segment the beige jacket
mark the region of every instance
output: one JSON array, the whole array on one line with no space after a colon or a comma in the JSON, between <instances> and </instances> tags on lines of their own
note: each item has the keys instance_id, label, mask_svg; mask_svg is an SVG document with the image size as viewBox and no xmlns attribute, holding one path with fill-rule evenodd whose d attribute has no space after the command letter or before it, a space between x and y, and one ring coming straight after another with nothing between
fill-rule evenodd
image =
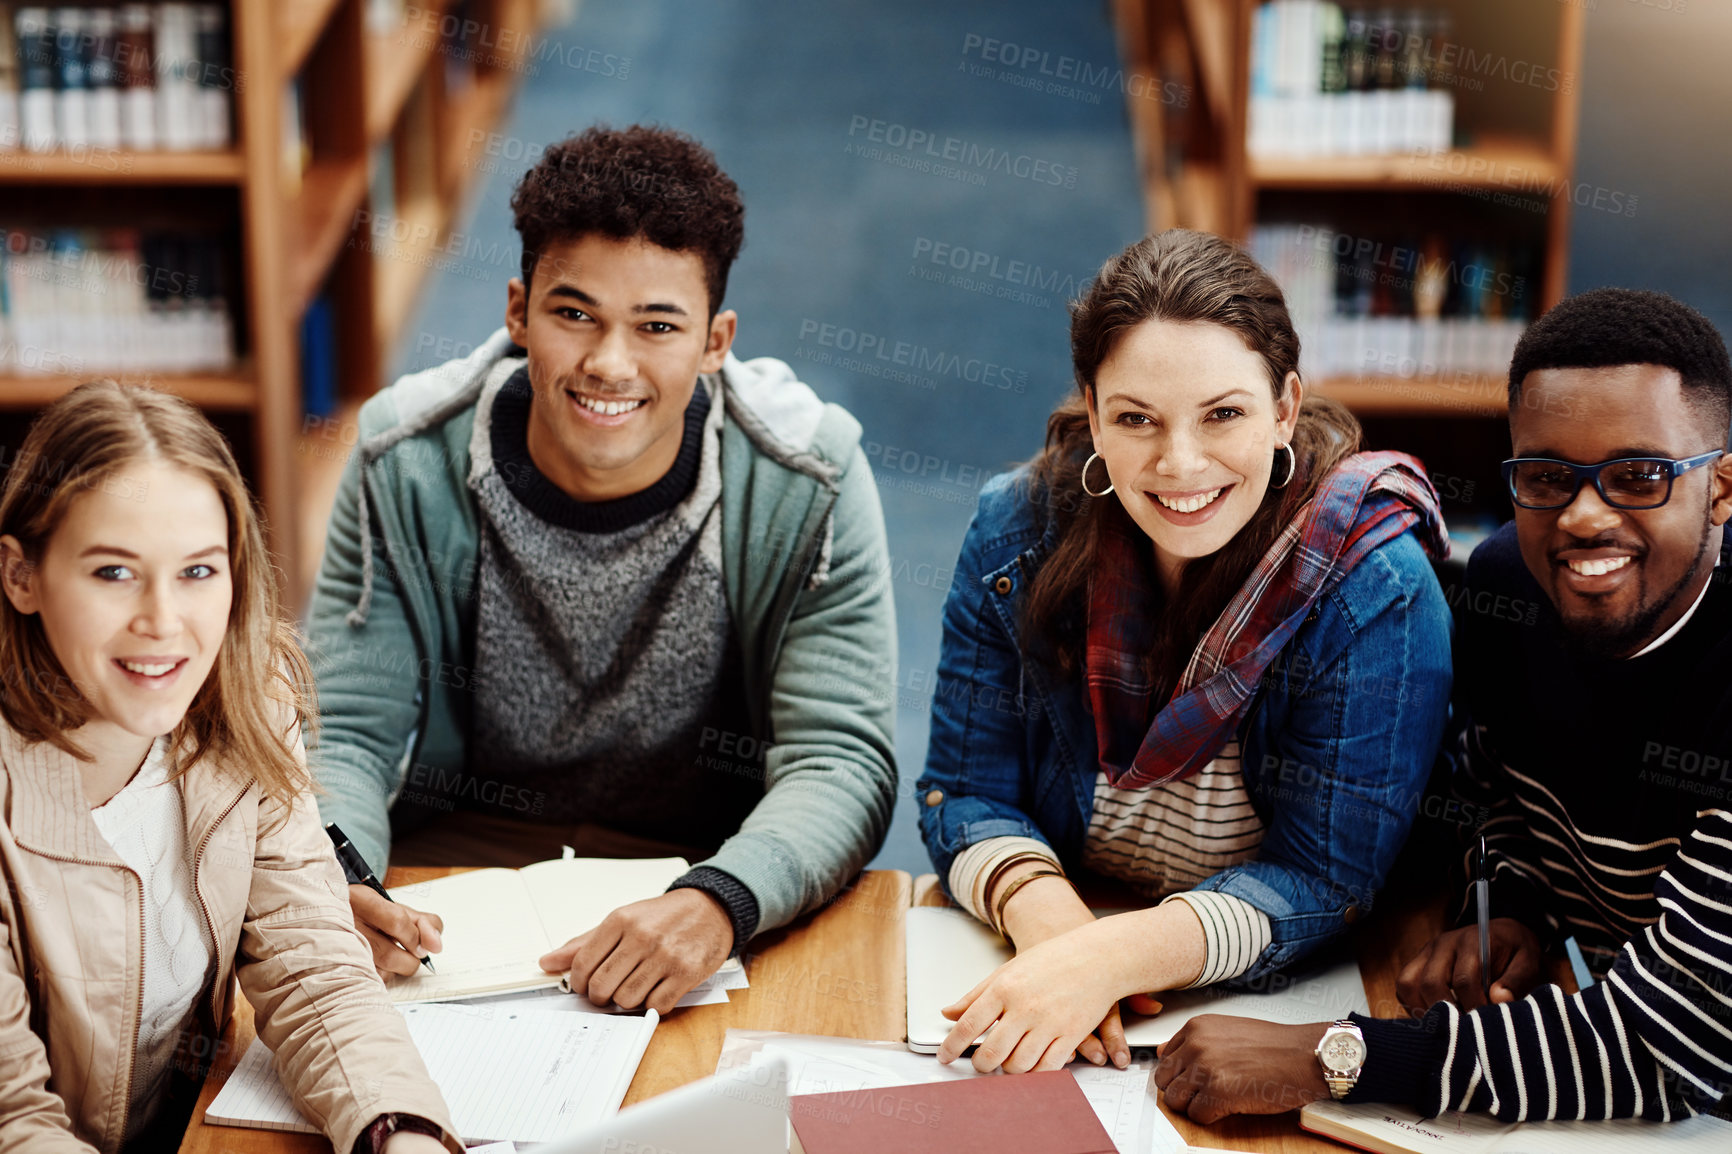
<instances>
[{"instance_id":1,"label":"beige jacket","mask_svg":"<svg viewBox=\"0 0 1732 1154\"><path fill-rule=\"evenodd\" d=\"M201 1023L215 1033L231 1014L235 978L254 1008L258 1033L274 1051L277 1071L302 1112L345 1154L380 1113L412 1113L444 1125L448 1147L462 1150L441 1099L374 969L369 949L352 924L346 884L310 794L286 813L250 780L201 763L177 780L184 799L195 890L218 950L215 982L199 1002ZM143 916L141 882L107 844L90 816L75 759L48 744L27 745L0 719L0 871L7 884L0 897L0 1153L118 1152L126 1129L133 1052L142 1000Z\"/></svg>"}]
</instances>

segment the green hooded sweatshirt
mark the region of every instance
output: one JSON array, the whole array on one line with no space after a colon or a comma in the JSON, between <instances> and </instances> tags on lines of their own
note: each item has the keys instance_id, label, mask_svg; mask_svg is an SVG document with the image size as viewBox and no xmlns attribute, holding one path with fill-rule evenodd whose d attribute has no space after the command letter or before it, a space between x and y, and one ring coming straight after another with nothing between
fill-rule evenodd
<instances>
[{"instance_id":1,"label":"green hooded sweatshirt","mask_svg":"<svg viewBox=\"0 0 1732 1154\"><path fill-rule=\"evenodd\" d=\"M896 789L893 740L896 629L882 512L856 420L841 407L823 402L779 360L741 361L730 355L713 384L725 408L720 447L723 570L727 603L742 651L752 738L765 745L765 793L737 831L702 865L723 871L745 886L757 901L759 932L779 926L831 898L877 852L887 831ZM320 734L311 758L325 820L339 823L366 860L383 875L391 841L390 807L413 771L421 781L470 772L466 746L478 586L478 510L467 486L476 402L493 365L520 352L501 328L470 356L403 378L365 403L333 512L311 609L310 646L320 704Z\"/></svg>"}]
</instances>

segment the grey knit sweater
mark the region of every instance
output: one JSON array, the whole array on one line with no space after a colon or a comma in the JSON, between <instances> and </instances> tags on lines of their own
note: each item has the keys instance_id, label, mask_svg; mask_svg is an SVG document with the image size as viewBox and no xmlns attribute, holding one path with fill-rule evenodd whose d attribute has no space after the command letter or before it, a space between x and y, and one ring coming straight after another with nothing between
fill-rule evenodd
<instances>
[{"instance_id":1,"label":"grey knit sweater","mask_svg":"<svg viewBox=\"0 0 1732 1154\"><path fill-rule=\"evenodd\" d=\"M735 832L764 792L761 766L735 766L719 773L705 750L718 732L744 729L743 674L725 597L720 546L719 407L701 381L688 408L681 449L671 470L648 490L615 500L587 504L570 498L537 470L526 449L532 391L520 362L504 361L477 403L470 483L481 517L470 776L500 781L499 791L468 792L457 805L518 816L525 798L536 821L594 823L633 834L695 847L705 857ZM748 892L709 870L690 880L724 901L742 943L755 930L756 910Z\"/></svg>"}]
</instances>

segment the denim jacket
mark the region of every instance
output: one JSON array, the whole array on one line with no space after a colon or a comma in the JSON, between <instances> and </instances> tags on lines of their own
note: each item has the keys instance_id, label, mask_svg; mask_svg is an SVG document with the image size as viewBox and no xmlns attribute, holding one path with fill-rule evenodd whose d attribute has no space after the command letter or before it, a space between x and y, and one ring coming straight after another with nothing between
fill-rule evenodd
<instances>
[{"instance_id":1,"label":"denim jacket","mask_svg":"<svg viewBox=\"0 0 1732 1154\"><path fill-rule=\"evenodd\" d=\"M1408 835L1446 724L1451 676L1449 611L1423 550L1411 531L1383 544L1324 595L1266 675L1239 729L1245 787L1267 830L1255 859L1222 870L1194 888L1229 893L1262 910L1271 919L1272 941L1241 981L1281 969L1333 938L1364 914ZM1016 834L1046 841L1068 868L1079 865L1099 770L1094 726L1080 678L1057 679L1045 664L1027 659L1020 634L1021 594L1057 540L1045 501L1031 500L1027 468L989 481L965 538L946 605L927 760L917 794L922 835L945 888L952 862L961 849L989 838Z\"/></svg>"}]
</instances>

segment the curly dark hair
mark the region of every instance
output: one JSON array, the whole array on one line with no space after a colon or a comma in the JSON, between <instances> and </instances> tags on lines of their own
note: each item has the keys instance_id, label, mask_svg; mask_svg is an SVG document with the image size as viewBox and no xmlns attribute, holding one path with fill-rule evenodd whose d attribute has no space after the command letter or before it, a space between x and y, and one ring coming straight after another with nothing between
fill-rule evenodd
<instances>
[{"instance_id":1,"label":"curly dark hair","mask_svg":"<svg viewBox=\"0 0 1732 1154\"><path fill-rule=\"evenodd\" d=\"M713 154L689 135L662 128L638 125L618 130L598 125L549 148L517 184L510 202L522 244L521 272L527 288L539 258L549 245L594 233L620 239L641 238L667 250L696 253L703 260L712 318L721 307L730 267L744 245L744 209L737 185L719 168Z\"/></svg>"},{"instance_id":2,"label":"curly dark hair","mask_svg":"<svg viewBox=\"0 0 1732 1154\"><path fill-rule=\"evenodd\" d=\"M1685 399L1699 420L1723 443L1732 427L1732 365L1725 343L1712 323L1698 311L1661 292L1607 287L1596 289L1565 299L1529 326L1515 349L1509 372L1509 399L1512 412L1520 402L1522 382L1531 371L1556 368L1595 368L1634 364L1651 364L1675 369L1681 378Z\"/></svg>"}]
</instances>

